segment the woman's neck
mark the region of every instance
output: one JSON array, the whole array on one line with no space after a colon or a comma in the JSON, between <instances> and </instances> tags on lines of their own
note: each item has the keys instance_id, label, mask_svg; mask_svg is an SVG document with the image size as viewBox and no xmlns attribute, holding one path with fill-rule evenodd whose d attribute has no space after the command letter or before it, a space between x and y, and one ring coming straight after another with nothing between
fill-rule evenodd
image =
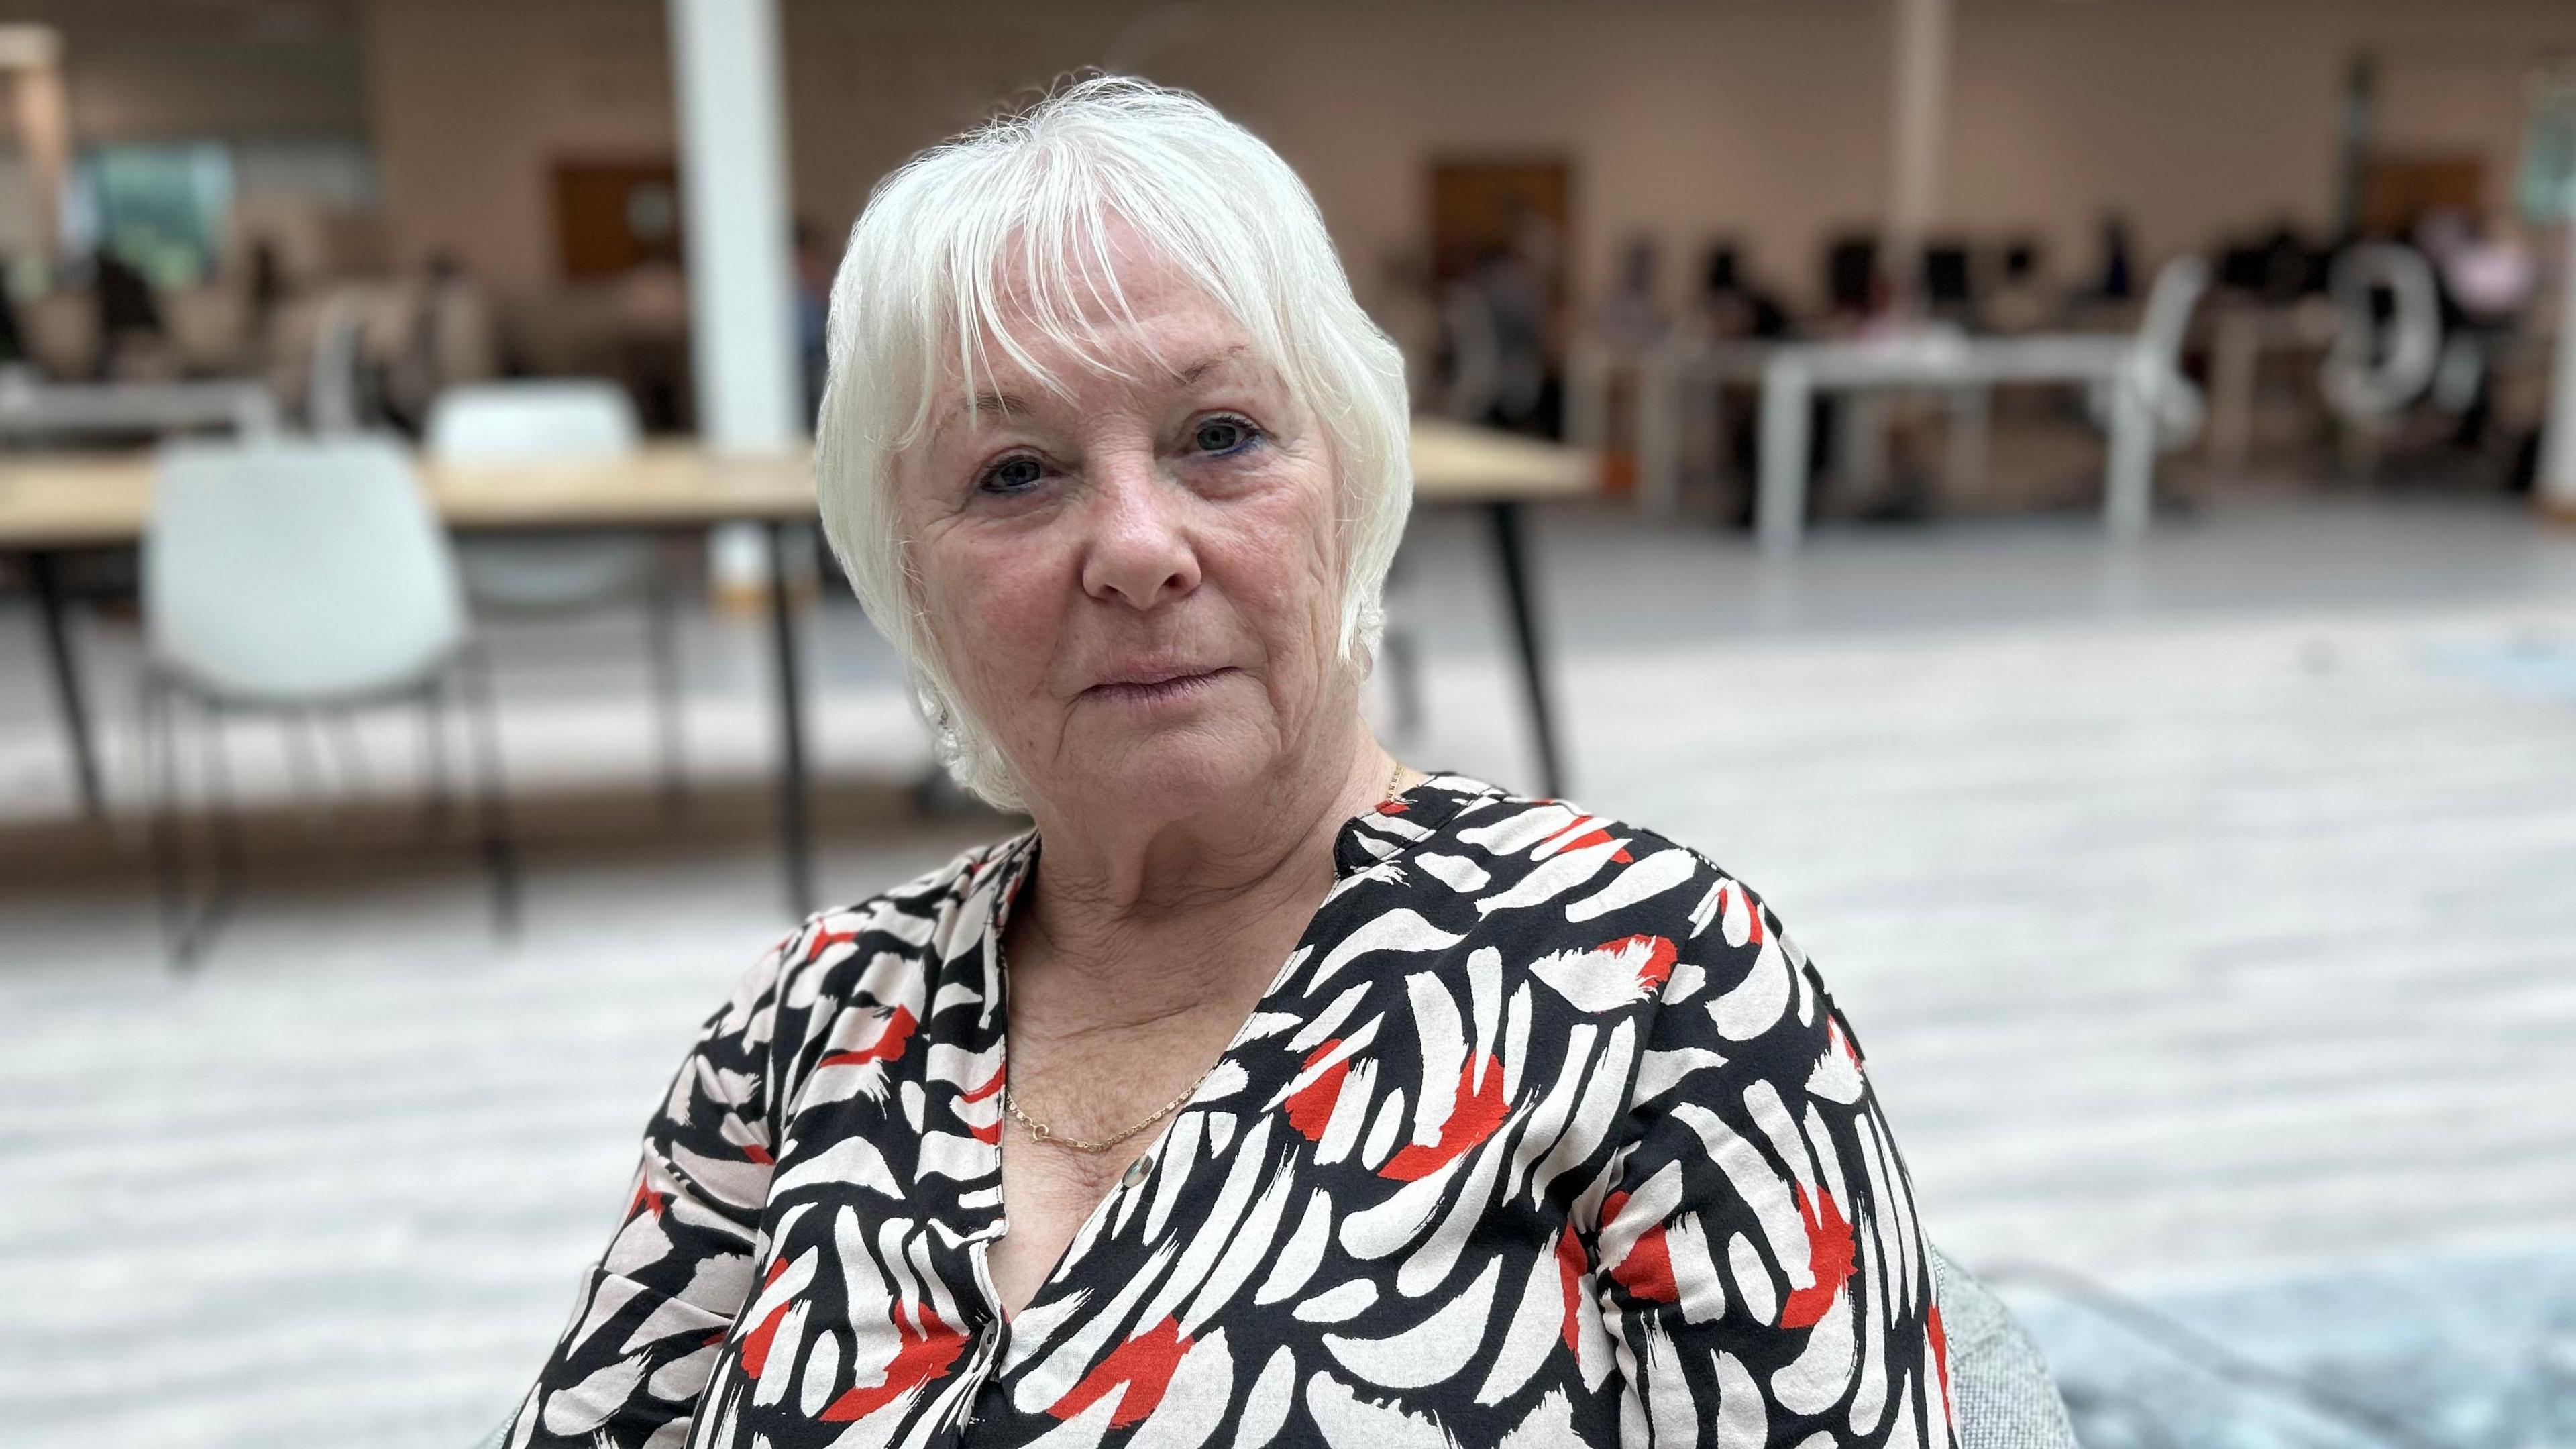
<instances>
[{"instance_id":1,"label":"woman's neck","mask_svg":"<svg viewBox=\"0 0 2576 1449\"><path fill-rule=\"evenodd\" d=\"M1232 799L1212 800L1182 818L1140 819L1133 811L1036 809L1043 855L1013 922L1015 991L1064 999L1032 978L1042 973L1062 985L1080 984L1099 1012L1137 1023L1239 995L1244 972L1274 970L1331 886L1334 838L1345 821L1384 798L1390 756L1356 725L1335 766L1282 771Z\"/></svg>"}]
</instances>

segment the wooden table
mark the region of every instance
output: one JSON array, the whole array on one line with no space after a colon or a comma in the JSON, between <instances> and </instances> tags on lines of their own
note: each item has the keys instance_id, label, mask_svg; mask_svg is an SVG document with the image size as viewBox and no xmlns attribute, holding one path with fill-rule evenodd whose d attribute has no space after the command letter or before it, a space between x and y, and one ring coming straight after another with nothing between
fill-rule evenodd
<instances>
[{"instance_id":1,"label":"wooden table","mask_svg":"<svg viewBox=\"0 0 2576 1449\"><path fill-rule=\"evenodd\" d=\"M791 903L801 915L814 906L801 680L787 564L787 526L815 519L815 501L807 453L721 457L694 443L659 443L615 460L464 465L423 462L423 483L445 523L459 531L701 529L718 523L749 522L763 527L771 557L769 603L780 750L778 783L782 856ZM150 520L154 455L144 450L89 454L0 454L0 553L24 557L37 599L67 749L84 807L95 816L104 809L95 748L62 587L61 559L70 552L133 549ZM1563 777L1520 510L1523 503L1581 496L1592 487L1589 461L1573 450L1436 419L1417 419L1412 443L1418 503L1475 506L1487 511L1520 661L1544 793L1562 793Z\"/></svg>"}]
</instances>

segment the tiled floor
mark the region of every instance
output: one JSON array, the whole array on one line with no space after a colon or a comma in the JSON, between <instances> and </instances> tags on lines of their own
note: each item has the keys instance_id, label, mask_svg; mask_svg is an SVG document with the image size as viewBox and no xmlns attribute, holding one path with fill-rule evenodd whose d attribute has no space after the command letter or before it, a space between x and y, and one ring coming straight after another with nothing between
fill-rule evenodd
<instances>
[{"instance_id":1,"label":"tiled floor","mask_svg":"<svg viewBox=\"0 0 2576 1449\"><path fill-rule=\"evenodd\" d=\"M1577 796L1699 844L1764 889L1820 962L1859 1031L1938 1239L1970 1265L2055 1262L2185 1306L2392 1262L2564 1261L2576 1244L2576 543L2503 506L2380 500L2216 507L2114 551L2081 518L1826 532L1793 564L1766 564L1734 538L1583 511L1547 517L1538 533ZM0 1086L18 1106L0 1128L0 1271L21 1311L0 1316L0 1393L13 1445L461 1445L516 1396L606 1231L637 1128L695 1024L783 919L755 811L768 745L756 628L711 623L690 638L692 764L709 796L694 828L667 829L640 791L546 835L532 852L527 930L496 946L478 880L460 851L372 849L356 864L284 830L205 971L182 980L163 972L139 871L42 869L23 842L63 839L59 767L23 617L0 614L0 833L21 842L0 888ZM538 799L650 776L631 622L513 627L500 638L513 776ZM1418 637L1431 710L1409 758L1519 783L1528 771L1475 520L1425 517L1397 601ZM922 763L883 649L851 610L833 609L813 640L820 753L835 778L908 779ZM941 858L993 822L905 823L853 808L825 861L832 894L859 894ZM395 715L356 728L375 788L404 787L412 722ZM252 794L290 782L273 731L236 740ZM101 625L89 656L107 700L131 647ZM2294 1309L2241 1346L2306 1361ZM2073 1373L2111 1360L2055 1327ZM2389 1333L2434 1332L2390 1290Z\"/></svg>"}]
</instances>

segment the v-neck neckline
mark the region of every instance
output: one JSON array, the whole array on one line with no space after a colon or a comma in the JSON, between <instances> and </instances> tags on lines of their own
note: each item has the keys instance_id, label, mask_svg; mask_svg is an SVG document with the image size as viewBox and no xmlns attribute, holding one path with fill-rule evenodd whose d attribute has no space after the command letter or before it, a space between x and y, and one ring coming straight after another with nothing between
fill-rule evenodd
<instances>
[{"instance_id":1,"label":"v-neck neckline","mask_svg":"<svg viewBox=\"0 0 2576 1449\"><path fill-rule=\"evenodd\" d=\"M1340 823L1333 836L1333 882L1311 913L1294 945L1189 1097L1167 1116L1135 1161L1150 1161L1155 1165L1134 1185L1121 1176L1086 1215L1028 1301L1015 1312L1005 1309L992 1275L989 1253L1010 1230L1002 1157L1006 1124L997 1122L993 1142L977 1141L984 1159L982 1177L993 1185L989 1219L962 1235L978 1289L1007 1346L1015 1323L1063 1295L1077 1249L1097 1238L1104 1214L1114 1211L1127 1194L1146 1189L1163 1170L1161 1159L1180 1120L1201 1109L1200 1099L1221 1068L1246 1045L1245 1032L1270 1012L1311 958L1327 911L1353 876L1417 849L1491 786L1437 770ZM1034 826L1006 843L993 905L982 932L981 955L992 1009L991 1041L1003 1094L1009 1091L1009 1001L1002 942L1021 891L1031 879L1043 844ZM1405 816L1420 832L1414 839L1382 856L1364 844L1365 821L1388 815ZM1445 782L1456 782L1450 788L1429 789Z\"/></svg>"}]
</instances>

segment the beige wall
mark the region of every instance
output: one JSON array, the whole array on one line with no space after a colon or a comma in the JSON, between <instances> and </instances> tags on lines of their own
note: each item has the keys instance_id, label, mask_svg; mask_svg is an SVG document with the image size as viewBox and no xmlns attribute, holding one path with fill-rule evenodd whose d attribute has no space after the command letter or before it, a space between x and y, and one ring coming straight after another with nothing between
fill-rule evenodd
<instances>
[{"instance_id":1,"label":"beige wall","mask_svg":"<svg viewBox=\"0 0 2576 1449\"><path fill-rule=\"evenodd\" d=\"M61 34L72 135L81 143L287 135L347 137L363 134L367 116L364 67L355 33L327 11L293 27L255 26L233 7L154 4L149 0L0 0L0 21L45 23ZM0 137L12 137L15 122L8 106L0 106Z\"/></svg>"},{"instance_id":2,"label":"beige wall","mask_svg":"<svg viewBox=\"0 0 2576 1449\"><path fill-rule=\"evenodd\" d=\"M551 167L558 159L668 156L674 145L663 7L652 0L372 0L362 24L380 179L397 260L414 263L441 249L453 251L478 273L509 288L550 282L556 272Z\"/></svg>"},{"instance_id":3,"label":"beige wall","mask_svg":"<svg viewBox=\"0 0 2576 1449\"><path fill-rule=\"evenodd\" d=\"M784 0L793 184L800 212L829 227L844 226L876 178L914 149L973 122L999 97L1093 63L1195 88L1271 140L1309 180L1365 294L1388 256L1423 242L1426 166L1435 155L1555 150L1576 160L1579 276L1596 281L1627 234L1643 230L1664 241L1674 286L1685 256L1719 233L1749 237L1756 265L1802 292L1814 284L1816 244L1835 228L1869 223L1884 192L1889 17L1877 0L1627 0L1619 5L1455 0L1167 5L1120 0ZM2349 57L2364 44L2384 52L2388 136L2486 148L2498 199L2510 183L2520 68L2552 47L2576 47L2576 4L2548 0L1961 0L1942 223L1982 233L2037 231L2066 271L2089 263L2093 222L2110 205L2130 213L2150 254L2284 216L2321 225L2334 201L2337 100ZM667 153L672 137L662 7L654 0L371 0L365 29L374 127L397 245L410 257L448 245L503 283L542 283L553 274L546 166L559 155Z\"/></svg>"}]
</instances>

